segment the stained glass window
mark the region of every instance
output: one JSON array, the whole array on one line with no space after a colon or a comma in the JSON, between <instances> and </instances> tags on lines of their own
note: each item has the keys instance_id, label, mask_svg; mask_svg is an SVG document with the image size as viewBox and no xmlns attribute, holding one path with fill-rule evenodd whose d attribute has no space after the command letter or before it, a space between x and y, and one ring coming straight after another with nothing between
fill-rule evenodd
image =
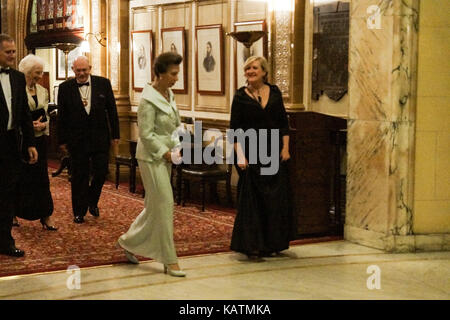
<instances>
[{"instance_id":1,"label":"stained glass window","mask_svg":"<svg viewBox=\"0 0 450 320\"><path fill-rule=\"evenodd\" d=\"M32 3L31 13L30 20L30 31L31 33L35 33L38 31L37 18L37 0L34 0Z\"/></svg>"},{"instance_id":2,"label":"stained glass window","mask_svg":"<svg viewBox=\"0 0 450 320\"><path fill-rule=\"evenodd\" d=\"M83 8L81 0L33 0L30 15L30 33L43 32L41 31L74 30L83 28Z\"/></svg>"}]
</instances>

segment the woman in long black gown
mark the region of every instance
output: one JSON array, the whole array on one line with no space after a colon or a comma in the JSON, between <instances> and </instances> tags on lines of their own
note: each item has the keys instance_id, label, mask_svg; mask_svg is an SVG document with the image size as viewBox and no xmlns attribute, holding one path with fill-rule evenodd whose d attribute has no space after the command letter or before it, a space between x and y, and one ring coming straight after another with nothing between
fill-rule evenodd
<instances>
[{"instance_id":1,"label":"woman in long black gown","mask_svg":"<svg viewBox=\"0 0 450 320\"><path fill-rule=\"evenodd\" d=\"M19 66L19 70L25 74L26 82L26 88L29 107L32 114L36 145L38 153L38 163L31 165L24 163L20 180L20 189L19 202L17 208L16 216L28 220L39 220L45 230L56 231L56 227L52 225L51 217L54 207L49 183L47 157L47 149L49 130L49 117L47 113L48 103L48 91L37 83L42 78L43 72L44 62L40 57L30 54L21 60ZM14 222L18 225L17 221Z\"/></svg>"},{"instance_id":2,"label":"woman in long black gown","mask_svg":"<svg viewBox=\"0 0 450 320\"><path fill-rule=\"evenodd\" d=\"M292 210L291 192L289 184L288 161L290 157L289 150L289 130L288 121L279 87L267 83L268 65L264 57L253 57L248 58L244 66L244 70L247 81L247 86L241 87L235 94L232 105L230 125L230 129L236 130L241 129L245 132L250 129L255 129L258 142L253 141L251 145L261 146L261 143L268 145L266 150L271 151L271 128L279 131L279 137L273 151L279 156L279 167L275 174L262 174L261 168L268 169L272 164L268 164L259 157L255 164L251 159L249 147L250 139L246 139L244 146L237 139L233 141L238 162L236 166L239 175L237 216L235 220L231 243L231 250L246 254L252 259L256 257L269 256L289 248L289 241L294 239L296 225Z\"/></svg>"}]
</instances>

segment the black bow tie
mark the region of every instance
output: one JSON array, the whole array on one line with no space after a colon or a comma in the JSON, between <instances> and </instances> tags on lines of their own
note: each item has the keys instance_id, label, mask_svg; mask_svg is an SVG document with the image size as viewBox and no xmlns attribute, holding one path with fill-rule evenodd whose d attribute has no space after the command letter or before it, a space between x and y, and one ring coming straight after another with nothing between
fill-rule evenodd
<instances>
[{"instance_id":1,"label":"black bow tie","mask_svg":"<svg viewBox=\"0 0 450 320\"><path fill-rule=\"evenodd\" d=\"M2 73L9 74L10 73L10 69L8 68L9 69L1 68L0 69L0 75Z\"/></svg>"},{"instance_id":2,"label":"black bow tie","mask_svg":"<svg viewBox=\"0 0 450 320\"><path fill-rule=\"evenodd\" d=\"M85 86L89 86L89 82L84 82L86 83L77 83L77 86L80 87Z\"/></svg>"}]
</instances>

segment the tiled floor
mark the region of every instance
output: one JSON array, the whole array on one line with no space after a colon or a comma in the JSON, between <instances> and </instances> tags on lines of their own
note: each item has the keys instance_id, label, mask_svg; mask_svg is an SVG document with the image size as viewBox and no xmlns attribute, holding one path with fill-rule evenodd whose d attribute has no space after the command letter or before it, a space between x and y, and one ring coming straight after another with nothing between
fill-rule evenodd
<instances>
[{"instance_id":1,"label":"tiled floor","mask_svg":"<svg viewBox=\"0 0 450 320\"><path fill-rule=\"evenodd\" d=\"M180 258L180 264L187 273L187 278L172 277L162 273L162 265L153 261L144 262L138 265L125 264L81 269L79 273L80 288L68 289L68 283L74 287L76 282L72 281L78 273L58 272L0 278L0 299L153 299L166 300L191 299L195 300L236 299L241 300L264 299L275 300L330 299L427 299L450 300L450 252L435 252L396 254L391 254L345 241L335 241L295 246L283 252L283 256L274 258L266 258L264 262L250 262L242 255L235 253L226 253ZM377 285L376 275L378 275L380 288L369 289L368 285L373 287ZM368 273L369 267L377 271Z\"/></svg>"}]
</instances>

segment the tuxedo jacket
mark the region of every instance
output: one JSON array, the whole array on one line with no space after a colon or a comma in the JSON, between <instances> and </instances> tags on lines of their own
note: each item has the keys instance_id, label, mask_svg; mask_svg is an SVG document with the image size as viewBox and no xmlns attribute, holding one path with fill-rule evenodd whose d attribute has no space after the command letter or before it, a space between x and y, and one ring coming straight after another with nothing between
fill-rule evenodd
<instances>
[{"instance_id":1,"label":"tuxedo jacket","mask_svg":"<svg viewBox=\"0 0 450 320\"><path fill-rule=\"evenodd\" d=\"M58 96L58 120L57 124L58 140L58 144L67 144L68 149L71 154L78 153L103 152L107 153L110 147L111 139L120 139L118 118L115 100L110 81L105 78L91 75L91 91L90 100L91 107L90 114L87 113L81 99L78 87L75 79L71 79L64 82L59 85Z\"/></svg>"},{"instance_id":2,"label":"tuxedo jacket","mask_svg":"<svg viewBox=\"0 0 450 320\"><path fill-rule=\"evenodd\" d=\"M28 102L26 88L26 83L24 74L14 69L10 69L9 77L10 79L12 102L11 100L12 127L17 143L17 153L21 152L20 147L24 150L31 146L35 146L34 133L30 110L28 106ZM7 150L10 144L7 140L7 127L9 116L5 97L2 86L0 84L0 150ZM6 154L4 152L0 152L0 157L5 158L11 156Z\"/></svg>"}]
</instances>

